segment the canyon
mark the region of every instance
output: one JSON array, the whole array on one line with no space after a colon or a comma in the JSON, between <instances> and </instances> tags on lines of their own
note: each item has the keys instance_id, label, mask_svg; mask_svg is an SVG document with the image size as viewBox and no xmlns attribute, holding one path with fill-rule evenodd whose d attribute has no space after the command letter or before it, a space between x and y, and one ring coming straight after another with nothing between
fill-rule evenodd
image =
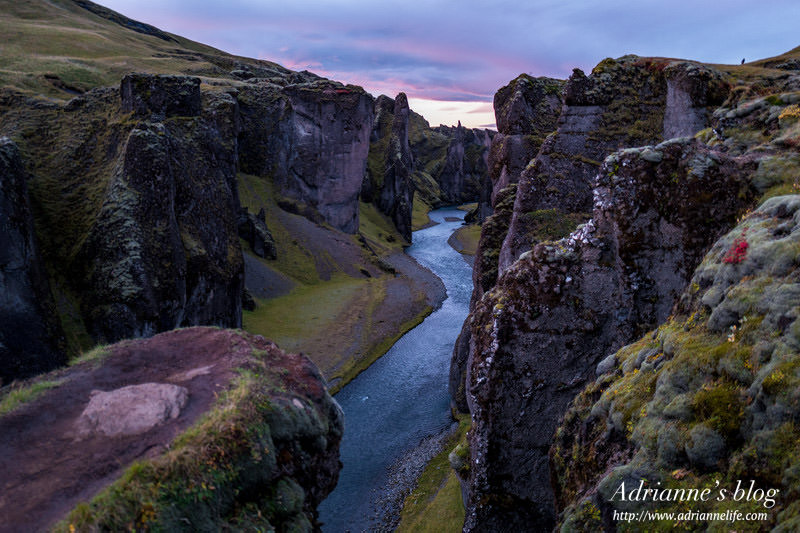
<instances>
[{"instance_id":1,"label":"canyon","mask_svg":"<svg viewBox=\"0 0 800 533\"><path fill-rule=\"evenodd\" d=\"M691 488L746 479L780 490L763 527L792 531L800 522L797 488L800 266L800 47L775 57L736 66L630 55L602 60L588 75L576 68L567 81L521 74L494 94L497 131L428 124L402 92L391 97L265 61L237 57L142 24L86 0L35 1L4 8L15 29L0 78L0 430L5 470L0 521L12 528L31 524L36 505L35 527L59 530L262 528L320 530L318 506L337 484L345 417L333 396L446 300L445 288L437 277L403 253L434 208L473 202L466 219L480 225L468 315L452 350L448 382L451 410L464 427L443 451L452 468L438 473L434 502L455 473L465 510L449 527L469 532L510 530L617 531L617 514L644 508L612 498L621 483ZM77 27L89 36L54 65L47 42L64 43ZM64 464L33 472L55 450L63 450ZM723 512L731 502L708 501L702 511ZM96 405L104 399L122 410L106 415ZM121 415L133 404L144 406L131 421ZM45 37L32 44L26 37L34 29ZM677 504L646 508L681 511Z\"/></svg>"}]
</instances>

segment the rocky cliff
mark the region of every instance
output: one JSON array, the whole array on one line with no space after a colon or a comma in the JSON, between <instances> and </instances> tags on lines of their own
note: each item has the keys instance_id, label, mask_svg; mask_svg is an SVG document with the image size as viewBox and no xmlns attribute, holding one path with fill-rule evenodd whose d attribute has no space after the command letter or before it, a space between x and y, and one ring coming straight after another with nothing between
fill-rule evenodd
<instances>
[{"instance_id":1,"label":"rocky cliff","mask_svg":"<svg viewBox=\"0 0 800 533\"><path fill-rule=\"evenodd\" d=\"M25 377L52 369L65 362L63 335L56 316L54 302L47 277L43 269L35 233L28 192L27 179L17 147L10 139L3 137L0 141L0 322L3 326L0 330L0 384L21 376Z\"/></svg>"},{"instance_id":2,"label":"rocky cliff","mask_svg":"<svg viewBox=\"0 0 800 533\"><path fill-rule=\"evenodd\" d=\"M797 347L797 312L798 306L797 259L799 196L782 196L768 200L713 246L692 278L673 317L657 329L612 355L596 370L599 375L573 401L557 431L551 454L557 511L565 529L614 531L613 509L654 509L653 502L623 502L612 494L624 483L632 487L643 479L648 486L675 490L702 487L712 488L714 498L691 503L697 512L724 512L732 507L743 512L766 512L767 520L757 523L760 529L791 531L800 525L797 488ZM658 501L657 510L669 512L682 509L681 501ZM737 489L751 491L760 490L759 497L744 499ZM712 523L701 520L691 524L697 530L709 528Z\"/></svg>"},{"instance_id":3,"label":"rocky cliff","mask_svg":"<svg viewBox=\"0 0 800 533\"><path fill-rule=\"evenodd\" d=\"M467 396L473 420L471 443L475 462L470 473L470 526L477 528L529 522L548 529L554 525L553 498L549 484L548 452L555 428L567 405L606 354L665 320L708 246L744 212L755 194L745 177L756 168L752 162L727 159L689 141L670 141L658 146L608 157L595 186L596 198L592 219L564 240L540 243L513 265L475 307L472 319L472 350L468 364Z\"/></svg>"},{"instance_id":4,"label":"rocky cliff","mask_svg":"<svg viewBox=\"0 0 800 533\"><path fill-rule=\"evenodd\" d=\"M7 93L2 105L4 132L21 139L23 158L31 173L31 192L44 258L60 296L58 304L62 320L75 336L81 329L89 332L94 339L108 342L194 324L240 326L243 268L236 223L239 207L236 178L237 154L236 148L237 102L227 94L202 93L197 78L170 76L130 75L122 81L121 90L99 89L78 97L63 106Z\"/></svg>"},{"instance_id":5,"label":"rocky cliff","mask_svg":"<svg viewBox=\"0 0 800 533\"><path fill-rule=\"evenodd\" d=\"M337 403L331 398L316 367L305 356L285 353L263 338L239 331L204 328L190 328L160 334L149 339L119 343L93 353L91 357L63 371L43 376L27 388L40 392L22 405L0 411L0 463L4 471L0 515L3 530L53 530L57 531L138 530L200 531L264 529L306 531L319 530L315 506L335 487L340 467L338 448L343 429L343 415Z\"/></svg>"},{"instance_id":6,"label":"rocky cliff","mask_svg":"<svg viewBox=\"0 0 800 533\"><path fill-rule=\"evenodd\" d=\"M567 509L563 525L569 530L613 528L608 505L600 506L601 493L614 483L594 484L618 464L626 464L639 442L624 421L622 434L611 429L614 396L605 396L611 407L603 425L592 415L588 426L582 421L612 378L603 378L580 393L598 374L614 369L621 356L606 356L669 319L675 306L708 249L724 249L723 264L738 263L748 246L730 236L714 244L760 197L791 189L795 157L794 76L764 70L756 81L737 79L735 68L727 72L691 62L629 57L602 61L589 77L575 71L564 89L564 105L556 132L545 140L537 156L521 175L495 278L484 268L475 288L486 292L477 298L467 326L471 335L468 358L455 351L450 390L462 390L472 416L466 531L555 526L560 511ZM698 444L676 445L690 456L719 442L697 428ZM630 352L629 367L659 363L659 350ZM615 411L615 422L645 416L647 399L636 404L637 413ZM697 139L683 138L614 152L619 148L697 133ZM650 398L654 381L643 382L633 395ZM550 448L561 419L576 394L575 403L558 434L559 442ZM489 243L498 229L488 223L481 238ZM640 461L619 475L639 478ZM503 213L508 213L508 191L498 195ZM614 393L628 395L633 381L628 382ZM582 522L602 514L602 524ZM698 420L712 416L698 407ZM466 375L466 384L460 385L458 375Z\"/></svg>"},{"instance_id":7,"label":"rocky cliff","mask_svg":"<svg viewBox=\"0 0 800 533\"><path fill-rule=\"evenodd\" d=\"M494 97L495 115L498 131L492 138L488 155L488 181L485 177L479 193L478 218L482 223L481 234L478 244L473 265L473 291L471 299L471 308L497 281L500 248L506 237L511 220L518 182L521 173L536 155L545 137L556 129L557 120L561 110L563 81L549 78L534 78L524 74L499 90ZM449 381L449 389L456 408L463 413L467 412L465 392L466 364L469 353L470 331L468 317L454 348Z\"/></svg>"},{"instance_id":8,"label":"rocky cliff","mask_svg":"<svg viewBox=\"0 0 800 533\"><path fill-rule=\"evenodd\" d=\"M408 106L406 97L402 93L401 116L396 115L396 101L382 94L375 101L375 112L367 170L361 190L361 200L377 203L381 211L393 219L398 228L410 225L410 211L407 215L409 222L394 215L408 194L419 204L417 209L421 211L444 205L467 203L478 199L487 180L488 158L489 148L493 134L490 130L442 126L432 128L424 118L411 110L403 111ZM412 161L410 187L397 189L394 193L389 194L397 182L396 177L392 176L396 168L407 168L402 162L405 145L401 140L406 136L409 150L408 156ZM405 130L394 132L397 117L401 120ZM388 173L390 181L385 180Z\"/></svg>"},{"instance_id":9,"label":"rocky cliff","mask_svg":"<svg viewBox=\"0 0 800 533\"><path fill-rule=\"evenodd\" d=\"M450 139L442 171L435 178L440 187L442 202L449 204L461 204L475 201L480 197L481 191L488 176L488 157L492 139L491 131L484 129L469 129L461 126L460 122L456 127L440 126L432 129Z\"/></svg>"},{"instance_id":10,"label":"rocky cliff","mask_svg":"<svg viewBox=\"0 0 800 533\"><path fill-rule=\"evenodd\" d=\"M308 74L298 80L250 78L248 84L238 89L236 96L240 106L241 124L239 135L241 171L274 179L280 193L315 210L323 221L346 233L355 233L358 228L358 199L365 170L373 117L373 99L359 87L343 85Z\"/></svg>"},{"instance_id":11,"label":"rocky cliff","mask_svg":"<svg viewBox=\"0 0 800 533\"><path fill-rule=\"evenodd\" d=\"M587 220L592 204L592 181L603 159L618 148L640 146L680 135L692 135L707 125L711 112L725 100L728 86L723 80L722 73L701 64L625 56L616 60L604 59L589 76L576 69L564 88L564 107L559 118L558 130L546 139L535 159L523 172L508 235L500 252L499 271L503 270L539 239L565 236L578 222ZM565 224L559 235L540 235L541 230L555 225L555 220L572 220L572 224ZM691 112L693 120L683 122L675 117L682 116L682 111Z\"/></svg>"}]
</instances>

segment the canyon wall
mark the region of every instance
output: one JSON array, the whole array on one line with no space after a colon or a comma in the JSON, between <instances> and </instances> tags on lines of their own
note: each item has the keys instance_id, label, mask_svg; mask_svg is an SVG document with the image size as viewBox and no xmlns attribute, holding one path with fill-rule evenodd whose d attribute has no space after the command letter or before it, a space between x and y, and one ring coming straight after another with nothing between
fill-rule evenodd
<instances>
[{"instance_id":1,"label":"canyon wall","mask_svg":"<svg viewBox=\"0 0 800 533\"><path fill-rule=\"evenodd\" d=\"M546 137L537 155L520 174L518 185L495 192L495 214L484 223L481 240L485 247L503 235L496 263L484 261L476 271L472 311L454 352L450 386L456 408L469 410L474 424L469 437L471 463L468 470L466 531L537 527L552 529L560 511L577 502L570 499L581 476L564 457L566 445L552 451L553 437L571 401L615 360L607 356L668 319L704 255L769 188L786 187L793 131L789 115L794 96L754 96L748 87L730 91L731 78L724 72L693 62L628 57L602 61L589 77L576 70L563 89L564 104L555 131ZM565 493L552 493L551 458L558 475L565 476ZM594 452L611 462L630 447L618 448L612 438L608 452ZM781 74L771 91L795 90L791 77ZM564 442L576 443L574 422L562 435ZM756 148L759 139L744 131L762 131L768 143ZM584 495L592 493L588 485L580 485ZM496 223L505 216L509 226ZM594 439L580 445L597 446Z\"/></svg>"}]
</instances>

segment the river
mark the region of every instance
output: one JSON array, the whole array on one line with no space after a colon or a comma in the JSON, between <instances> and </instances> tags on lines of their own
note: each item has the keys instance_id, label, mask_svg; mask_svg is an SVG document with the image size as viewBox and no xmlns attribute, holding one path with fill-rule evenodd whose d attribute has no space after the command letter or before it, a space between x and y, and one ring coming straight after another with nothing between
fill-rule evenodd
<instances>
[{"instance_id":1,"label":"river","mask_svg":"<svg viewBox=\"0 0 800 533\"><path fill-rule=\"evenodd\" d=\"M460 254L447 243L448 238L462 223L464 212L453 207L431 211L429 216L437 225L413 233L413 244L405 251L443 280L448 295L440 308L396 342L388 352L343 388L335 397L345 412L345 430L340 450L343 465L337 487L318 508L325 533L361 532L370 530L380 498L388 484L390 467L425 438L442 432L451 425L448 388L449 364L454 344L467 314L472 287L471 268Z\"/></svg>"}]
</instances>

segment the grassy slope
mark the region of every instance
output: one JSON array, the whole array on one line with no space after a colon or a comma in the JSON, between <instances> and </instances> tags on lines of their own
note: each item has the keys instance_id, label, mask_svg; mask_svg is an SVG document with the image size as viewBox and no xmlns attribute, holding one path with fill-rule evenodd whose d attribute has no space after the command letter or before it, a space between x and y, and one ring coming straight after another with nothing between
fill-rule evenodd
<instances>
[{"instance_id":1,"label":"grassy slope","mask_svg":"<svg viewBox=\"0 0 800 533\"><path fill-rule=\"evenodd\" d=\"M480 237L481 230L481 226L476 224L469 224L461 227L455 231L453 235L448 241L453 248L460 253L471 256L475 255Z\"/></svg>"},{"instance_id":2,"label":"grassy slope","mask_svg":"<svg viewBox=\"0 0 800 533\"><path fill-rule=\"evenodd\" d=\"M272 184L266 179L240 173L239 188L242 205L255 212L264 207L268 226L275 239L278 250L278 260L264 262L267 266L294 280L298 284L289 294L268 300L259 300L257 310L243 313L243 325L245 329L271 339L284 349L306 353L320 368L328 380L335 381L334 391L341 387L384 353L403 334L419 323L431 310L422 303L423 295L415 289L417 313L411 316L396 315L397 323L387 328L377 316L380 306L399 305L387 300L387 285L398 282L393 274L383 274L367 278L348 275L344 266L331 257L325 263L334 270L327 281L321 277L316 261L323 253L306 236L293 233L286 220L298 216L283 212L277 206ZM374 252L372 259L379 267L386 256L402 251L403 241L389 220L372 205L361 203L359 235L367 242L362 248ZM362 250L359 238L352 236L352 250Z\"/></svg>"},{"instance_id":3,"label":"grassy slope","mask_svg":"<svg viewBox=\"0 0 800 533\"><path fill-rule=\"evenodd\" d=\"M72 97L75 91L83 91L100 86L116 86L123 75L132 71L143 71L156 73L181 73L197 75L207 82L213 82L214 78L225 77L237 62L250 63L285 73L290 72L274 63L237 57L178 36L167 34L172 40L168 41L154 36L136 32L88 11L68 0L20 2L0 0L0 25L3 29L3 47L0 56L0 85L63 99Z\"/></svg>"},{"instance_id":4,"label":"grassy slope","mask_svg":"<svg viewBox=\"0 0 800 533\"><path fill-rule=\"evenodd\" d=\"M429 462L419 479L416 487L406 499L401 514L401 520L396 531L400 533L410 532L419 533L441 533L461 531L465 513L459 481L450 466L448 456L457 443L464 441L469 427L469 416L462 416L458 429L446 442L442 451Z\"/></svg>"}]
</instances>

